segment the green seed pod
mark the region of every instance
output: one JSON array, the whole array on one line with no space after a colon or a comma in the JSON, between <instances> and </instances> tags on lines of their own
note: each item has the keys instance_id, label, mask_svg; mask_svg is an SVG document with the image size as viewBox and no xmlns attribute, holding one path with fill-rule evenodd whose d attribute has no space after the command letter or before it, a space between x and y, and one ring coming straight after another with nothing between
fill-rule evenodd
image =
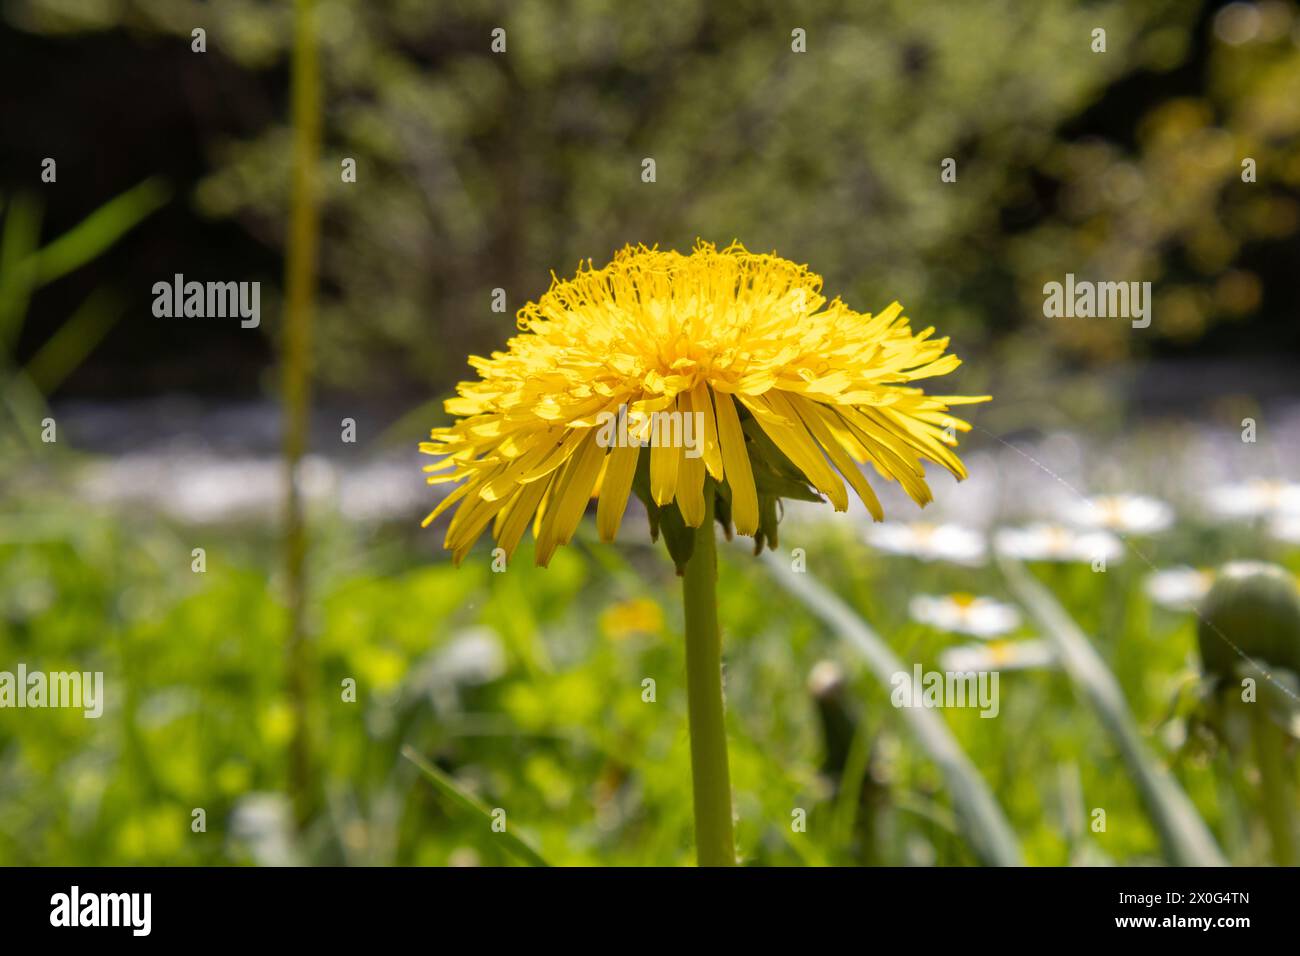
<instances>
[{"instance_id":1,"label":"green seed pod","mask_svg":"<svg viewBox=\"0 0 1300 956\"><path fill-rule=\"evenodd\" d=\"M1215 583L1202 604L1197 635L1203 670L1208 675L1231 680L1242 659L1232 645L1254 660L1300 673L1300 600L1295 579L1282 567L1262 562L1245 561L1226 564L1217 573Z\"/></svg>"}]
</instances>

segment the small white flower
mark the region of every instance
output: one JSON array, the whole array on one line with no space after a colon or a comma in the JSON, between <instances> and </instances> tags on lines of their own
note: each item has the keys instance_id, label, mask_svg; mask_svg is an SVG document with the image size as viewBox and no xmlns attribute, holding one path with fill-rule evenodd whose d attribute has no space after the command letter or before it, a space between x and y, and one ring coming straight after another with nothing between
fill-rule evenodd
<instances>
[{"instance_id":1,"label":"small white flower","mask_svg":"<svg viewBox=\"0 0 1300 956\"><path fill-rule=\"evenodd\" d=\"M1038 639L1025 640L997 640L984 643L964 645L946 650L939 656L940 666L944 671L954 672L1015 670L1053 667L1056 662L1055 656L1048 642Z\"/></svg>"},{"instance_id":2,"label":"small white flower","mask_svg":"<svg viewBox=\"0 0 1300 956\"><path fill-rule=\"evenodd\" d=\"M865 532L869 543L880 550L895 554L907 555L925 560L942 560L960 564L975 565L983 563L986 555L986 544L982 534L965 526L954 524L943 524L885 522L869 526Z\"/></svg>"},{"instance_id":3,"label":"small white flower","mask_svg":"<svg viewBox=\"0 0 1300 956\"><path fill-rule=\"evenodd\" d=\"M940 596L916 595L909 603L909 612L914 619L942 630L989 638L1014 630L1020 624L1020 614L1015 607L990 598L961 593Z\"/></svg>"},{"instance_id":4,"label":"small white flower","mask_svg":"<svg viewBox=\"0 0 1300 956\"><path fill-rule=\"evenodd\" d=\"M431 673L441 679L468 685L489 683L503 674L506 668L506 655L500 638L493 629L485 627L472 627L456 635L436 654L431 667Z\"/></svg>"},{"instance_id":5,"label":"small white flower","mask_svg":"<svg viewBox=\"0 0 1300 956\"><path fill-rule=\"evenodd\" d=\"M1251 479L1244 482L1223 485L1210 489L1207 496L1207 503L1210 509L1220 516L1228 518L1248 518L1283 513L1300 514L1300 484L1261 479Z\"/></svg>"},{"instance_id":6,"label":"small white flower","mask_svg":"<svg viewBox=\"0 0 1300 956\"><path fill-rule=\"evenodd\" d=\"M1188 610L1196 606L1207 593L1213 582L1213 572L1187 567L1178 567L1154 572L1147 577L1144 584L1145 591L1154 602L1172 610Z\"/></svg>"},{"instance_id":7,"label":"small white flower","mask_svg":"<svg viewBox=\"0 0 1300 956\"><path fill-rule=\"evenodd\" d=\"M1034 560L1090 563L1099 559L1109 562L1123 558L1123 546L1117 537L1105 530L1077 532L1065 526L1040 522L1020 528L1007 528L999 530L995 539L995 547L1000 554L1023 560Z\"/></svg>"},{"instance_id":8,"label":"small white flower","mask_svg":"<svg viewBox=\"0 0 1300 956\"><path fill-rule=\"evenodd\" d=\"M1282 541L1294 544L1300 544L1300 513L1284 513L1282 514L1274 515L1270 522L1269 531L1272 536Z\"/></svg>"},{"instance_id":9,"label":"small white flower","mask_svg":"<svg viewBox=\"0 0 1300 956\"><path fill-rule=\"evenodd\" d=\"M1149 534L1165 530L1173 524L1174 516L1172 508L1164 502L1148 496L1128 494L1117 494L1100 496L1075 501L1066 507L1066 516L1069 521L1082 527L1099 528L1121 533Z\"/></svg>"}]
</instances>

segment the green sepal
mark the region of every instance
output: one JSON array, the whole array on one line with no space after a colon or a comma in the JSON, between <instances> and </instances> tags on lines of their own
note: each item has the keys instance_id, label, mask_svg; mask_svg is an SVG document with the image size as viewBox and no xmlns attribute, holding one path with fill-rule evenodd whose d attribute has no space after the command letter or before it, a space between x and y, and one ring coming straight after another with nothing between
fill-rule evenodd
<instances>
[{"instance_id":1,"label":"green sepal","mask_svg":"<svg viewBox=\"0 0 1300 956\"><path fill-rule=\"evenodd\" d=\"M824 502L823 497L814 489L804 482L781 475L772 470L764 463L753 463L753 475L757 493L761 496L768 495L773 497L788 498L818 503Z\"/></svg>"},{"instance_id":2,"label":"green sepal","mask_svg":"<svg viewBox=\"0 0 1300 956\"><path fill-rule=\"evenodd\" d=\"M653 499L650 489L649 464L650 454L640 454L638 459L632 485L633 491L642 503L646 510L652 541L658 541L660 532L661 514L661 509Z\"/></svg>"},{"instance_id":3,"label":"green sepal","mask_svg":"<svg viewBox=\"0 0 1300 956\"><path fill-rule=\"evenodd\" d=\"M769 465L774 472L796 481L806 481L805 476L763 430L755 418L750 417L742 421L742 429L750 441L752 447L749 448L751 463L756 464L761 461Z\"/></svg>"},{"instance_id":4,"label":"green sepal","mask_svg":"<svg viewBox=\"0 0 1300 956\"><path fill-rule=\"evenodd\" d=\"M755 485L760 498L765 494L819 503L825 499L809 484L805 475L779 448L761 428L756 420L751 417L742 422L742 427L749 439L748 448Z\"/></svg>"},{"instance_id":5,"label":"green sepal","mask_svg":"<svg viewBox=\"0 0 1300 956\"><path fill-rule=\"evenodd\" d=\"M686 564L693 553L696 529L687 526L675 502L660 509L660 528L669 553L674 563L679 577L683 572Z\"/></svg>"},{"instance_id":6,"label":"green sepal","mask_svg":"<svg viewBox=\"0 0 1300 956\"><path fill-rule=\"evenodd\" d=\"M755 536L755 555L760 554L765 544L769 550L775 551L778 543L778 528L779 520L777 508L778 499L774 496L764 496L759 497L759 528Z\"/></svg>"},{"instance_id":7,"label":"green sepal","mask_svg":"<svg viewBox=\"0 0 1300 956\"><path fill-rule=\"evenodd\" d=\"M731 513L731 495L729 486L725 481L720 484L715 485L715 519L721 526L727 541L732 540L734 535Z\"/></svg>"}]
</instances>

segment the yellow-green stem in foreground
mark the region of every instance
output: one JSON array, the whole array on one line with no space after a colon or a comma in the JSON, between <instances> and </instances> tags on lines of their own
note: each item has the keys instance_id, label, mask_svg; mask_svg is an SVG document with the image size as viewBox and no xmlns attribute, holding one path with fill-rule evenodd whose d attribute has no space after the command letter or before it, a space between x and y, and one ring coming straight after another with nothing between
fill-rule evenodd
<instances>
[{"instance_id":1,"label":"yellow-green stem in foreground","mask_svg":"<svg viewBox=\"0 0 1300 956\"><path fill-rule=\"evenodd\" d=\"M310 737L308 728L309 658L305 621L306 589L306 528L298 482L299 466L306 449L309 422L311 330L314 307L319 230L315 177L319 153L321 101L314 0L297 0L291 78L293 141L290 206L286 272L286 298L282 364L283 438L285 502L285 569L288 609L287 680L293 719L289 779L296 820L301 828L311 814L313 799Z\"/></svg>"}]
</instances>

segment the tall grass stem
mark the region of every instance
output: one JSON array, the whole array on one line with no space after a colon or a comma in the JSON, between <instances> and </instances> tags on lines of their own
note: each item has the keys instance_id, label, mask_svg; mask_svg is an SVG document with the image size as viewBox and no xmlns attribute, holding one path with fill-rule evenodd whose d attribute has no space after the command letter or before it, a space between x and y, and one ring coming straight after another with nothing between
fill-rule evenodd
<instances>
[{"instance_id":1,"label":"tall grass stem","mask_svg":"<svg viewBox=\"0 0 1300 956\"><path fill-rule=\"evenodd\" d=\"M288 609L287 686L293 723L290 747L289 787L299 828L304 827L312 812L312 758L308 716L310 653L305 623L307 534L299 481L300 464L306 450L309 428L312 329L315 301L319 231L316 178L320 145L321 93L314 0L297 0L295 7L295 32L291 72L291 102L293 134L288 239L286 261L286 300L282 363L284 490L284 559Z\"/></svg>"}]
</instances>

